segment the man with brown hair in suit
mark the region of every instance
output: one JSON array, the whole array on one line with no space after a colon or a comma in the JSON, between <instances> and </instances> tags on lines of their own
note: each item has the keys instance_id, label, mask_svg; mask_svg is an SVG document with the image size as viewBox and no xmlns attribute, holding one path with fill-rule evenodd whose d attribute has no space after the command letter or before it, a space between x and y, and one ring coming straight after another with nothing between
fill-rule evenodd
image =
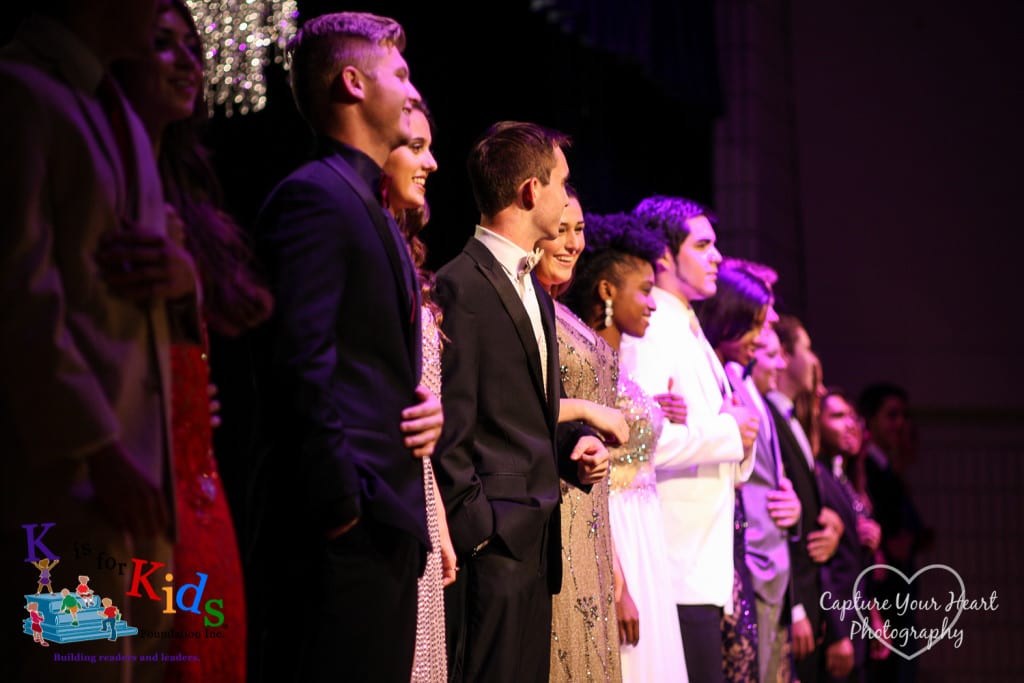
<instances>
[{"instance_id":1,"label":"man with brown hair in suit","mask_svg":"<svg viewBox=\"0 0 1024 683\"><path fill-rule=\"evenodd\" d=\"M547 681L551 638L551 595L561 587L559 476L587 489L607 474L608 454L601 441L579 422L558 423L561 388L553 302L530 271L538 256L532 251L539 240L556 238L568 197L565 186L569 171L562 148L569 140L562 134L531 123L503 122L493 125L474 146L469 157L469 173L481 220L463 251L437 273L437 298L444 310L443 329L449 340L442 358L445 428L438 446L437 479L446 504L452 540L462 562L463 574L448 595L461 593L462 609L448 608L456 655L449 668L455 681Z\"/></svg>"},{"instance_id":2,"label":"man with brown hair in suit","mask_svg":"<svg viewBox=\"0 0 1024 683\"><path fill-rule=\"evenodd\" d=\"M362 12L341 12L309 19L290 44L292 89L299 110L318 138L315 156L278 184L262 207L256 229L257 245L275 301L275 311L254 342L261 415L250 523L254 534L248 577L254 607L250 625L254 680L329 680L332 675L348 680L409 681L414 657L418 576L422 573L428 539L421 456L432 454L442 424L438 399L421 385L420 290L414 265L398 226L380 203L382 167L391 151L409 140L412 103L420 98L403 57L405 30L393 19ZM304 638L285 648L295 637L295 624L275 612L277 603L266 603L265 590L268 584L314 586ZM297 554L282 559L282 546Z\"/></svg>"}]
</instances>

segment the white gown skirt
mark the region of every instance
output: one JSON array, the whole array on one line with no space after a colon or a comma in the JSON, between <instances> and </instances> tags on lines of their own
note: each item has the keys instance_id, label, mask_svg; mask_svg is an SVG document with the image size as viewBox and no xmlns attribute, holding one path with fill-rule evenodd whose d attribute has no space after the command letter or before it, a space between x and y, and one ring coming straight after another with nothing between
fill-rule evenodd
<instances>
[{"instance_id":1,"label":"white gown skirt","mask_svg":"<svg viewBox=\"0 0 1024 683\"><path fill-rule=\"evenodd\" d=\"M620 646L623 681L627 683L679 683L688 681L676 606L670 596L669 567L666 553L662 517L656 489L613 490L608 501L615 549L631 596L638 610L640 638L636 646L624 644Z\"/></svg>"}]
</instances>

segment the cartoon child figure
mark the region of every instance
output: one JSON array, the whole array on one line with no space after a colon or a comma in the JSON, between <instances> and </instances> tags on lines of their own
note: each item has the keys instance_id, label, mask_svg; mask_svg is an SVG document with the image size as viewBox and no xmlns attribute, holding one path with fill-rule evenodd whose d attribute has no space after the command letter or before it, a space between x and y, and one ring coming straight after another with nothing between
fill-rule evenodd
<instances>
[{"instance_id":1,"label":"cartoon child figure","mask_svg":"<svg viewBox=\"0 0 1024 683\"><path fill-rule=\"evenodd\" d=\"M36 594L41 596L44 586L50 594L53 594L51 583L51 578L50 573L52 569L56 567L60 560L56 559L51 562L50 558L45 557L36 562L31 562L32 565L37 568L40 572Z\"/></svg>"},{"instance_id":2,"label":"cartoon child figure","mask_svg":"<svg viewBox=\"0 0 1024 683\"><path fill-rule=\"evenodd\" d=\"M79 609L79 604L75 595L71 595L69 589L65 588L60 591L63 598L61 604L60 613L70 612L72 619L72 626L78 626L77 613Z\"/></svg>"},{"instance_id":3,"label":"cartoon child figure","mask_svg":"<svg viewBox=\"0 0 1024 683\"><path fill-rule=\"evenodd\" d=\"M101 631L107 631L108 624L110 629L110 641L116 641L116 624L122 615L116 606L113 606L111 598L103 598L101 601L102 608L102 613L104 617Z\"/></svg>"},{"instance_id":4,"label":"cartoon child figure","mask_svg":"<svg viewBox=\"0 0 1024 683\"><path fill-rule=\"evenodd\" d=\"M45 647L49 647L49 645L43 637L41 624L44 619L43 615L39 613L39 606L37 602L30 602L26 605L26 609L29 613L31 621L31 628L34 641Z\"/></svg>"},{"instance_id":5,"label":"cartoon child figure","mask_svg":"<svg viewBox=\"0 0 1024 683\"><path fill-rule=\"evenodd\" d=\"M91 588L89 588L88 583L91 580L89 576L82 575L78 576L79 584L76 589L76 594L82 601L84 607L93 607L95 603L95 595Z\"/></svg>"}]
</instances>

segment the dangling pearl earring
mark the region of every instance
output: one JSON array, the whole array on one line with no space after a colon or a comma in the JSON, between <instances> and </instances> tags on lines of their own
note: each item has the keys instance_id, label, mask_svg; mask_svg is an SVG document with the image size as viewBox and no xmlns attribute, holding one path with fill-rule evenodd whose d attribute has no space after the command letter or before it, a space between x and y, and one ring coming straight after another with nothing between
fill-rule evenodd
<instances>
[{"instance_id":1,"label":"dangling pearl earring","mask_svg":"<svg viewBox=\"0 0 1024 683\"><path fill-rule=\"evenodd\" d=\"M608 328L612 326L613 322L613 302L611 298L606 298L604 301L604 327Z\"/></svg>"}]
</instances>

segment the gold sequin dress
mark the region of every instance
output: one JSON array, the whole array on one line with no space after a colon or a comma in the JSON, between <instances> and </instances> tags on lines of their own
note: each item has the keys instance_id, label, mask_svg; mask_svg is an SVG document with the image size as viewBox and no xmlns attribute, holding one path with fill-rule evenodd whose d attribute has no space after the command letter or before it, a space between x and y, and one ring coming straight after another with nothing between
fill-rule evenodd
<instances>
[{"instance_id":1,"label":"gold sequin dress","mask_svg":"<svg viewBox=\"0 0 1024 683\"><path fill-rule=\"evenodd\" d=\"M618 407L623 411L630 429L630 439L626 444L610 450L611 464L609 510L616 550L628 590L638 610L640 638L637 646L623 645L621 649L622 679L627 683L670 682L687 682L687 675L676 606L670 598L670 570L665 548L665 536L656 486L655 468L651 459L664 428L662 411L658 404L626 375L619 379Z\"/></svg>"},{"instance_id":2,"label":"gold sequin dress","mask_svg":"<svg viewBox=\"0 0 1024 683\"><path fill-rule=\"evenodd\" d=\"M415 652L411 680L418 683L446 683L447 677L442 562L440 547L440 528L436 517L437 507L442 504L434 495L434 476L430 457L424 457L423 463L427 526L431 547L423 574L418 581L418 603ZM441 397L441 340L439 330L432 312L427 306L422 308L422 383L437 396Z\"/></svg>"},{"instance_id":3,"label":"gold sequin dress","mask_svg":"<svg viewBox=\"0 0 1024 683\"><path fill-rule=\"evenodd\" d=\"M618 647L618 631L614 600L613 566L608 508L608 481L593 486L589 495L563 480L561 507L563 581L561 591L553 597L550 681L621 681ZM568 397L588 400L608 406L614 406L618 371L617 354L566 307L556 302L556 320L561 378Z\"/></svg>"}]
</instances>

